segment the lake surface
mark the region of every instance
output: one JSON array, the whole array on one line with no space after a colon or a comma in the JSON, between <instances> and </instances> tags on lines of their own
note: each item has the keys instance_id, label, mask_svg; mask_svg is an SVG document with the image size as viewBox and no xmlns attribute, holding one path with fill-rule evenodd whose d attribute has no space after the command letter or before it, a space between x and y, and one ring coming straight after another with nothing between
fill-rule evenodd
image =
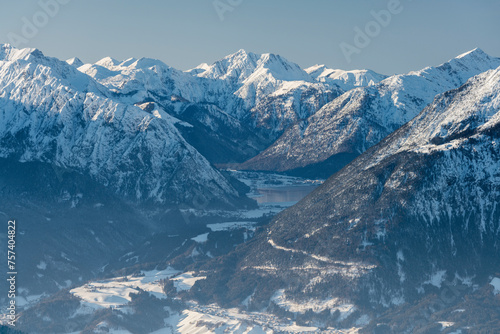
<instances>
[{"instance_id":1,"label":"lake surface","mask_svg":"<svg viewBox=\"0 0 500 334\"><path fill-rule=\"evenodd\" d=\"M298 202L319 186L317 185L312 185L309 184L305 185L298 185L278 187L262 188L257 189L259 196L253 197L259 204L270 203Z\"/></svg>"}]
</instances>

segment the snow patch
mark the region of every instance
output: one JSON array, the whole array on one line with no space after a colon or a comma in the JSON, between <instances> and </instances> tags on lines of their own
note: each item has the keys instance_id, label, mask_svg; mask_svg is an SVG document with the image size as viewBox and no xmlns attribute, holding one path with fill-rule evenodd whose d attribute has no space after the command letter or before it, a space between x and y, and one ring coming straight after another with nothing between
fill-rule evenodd
<instances>
[{"instance_id":1,"label":"snow patch","mask_svg":"<svg viewBox=\"0 0 500 334\"><path fill-rule=\"evenodd\" d=\"M82 300L82 305L77 312L90 312L90 309L115 308L121 308L131 301L130 294L136 294L143 290L160 299L167 298L160 283L161 280L168 278L178 273L176 269L168 268L161 271L155 270L142 272L140 276L127 276L92 282L90 282L82 286L70 290L70 293Z\"/></svg>"},{"instance_id":2,"label":"snow patch","mask_svg":"<svg viewBox=\"0 0 500 334\"><path fill-rule=\"evenodd\" d=\"M208 241L208 237L209 233L206 233L202 234L192 238L190 239L198 243L204 243Z\"/></svg>"},{"instance_id":3,"label":"snow patch","mask_svg":"<svg viewBox=\"0 0 500 334\"><path fill-rule=\"evenodd\" d=\"M37 265L37 268L41 270L45 270L47 267L47 266L46 262L42 261Z\"/></svg>"},{"instance_id":4,"label":"snow patch","mask_svg":"<svg viewBox=\"0 0 500 334\"><path fill-rule=\"evenodd\" d=\"M493 294L494 293L496 295L500 294L500 278L494 277L490 283L494 288Z\"/></svg>"},{"instance_id":5,"label":"snow patch","mask_svg":"<svg viewBox=\"0 0 500 334\"><path fill-rule=\"evenodd\" d=\"M171 278L172 281L174 281L174 286L176 287L177 291L186 291L191 289L198 280L203 280L207 278L204 276L199 276L197 277L193 276L195 272L187 272L182 274L175 277Z\"/></svg>"},{"instance_id":6,"label":"snow patch","mask_svg":"<svg viewBox=\"0 0 500 334\"><path fill-rule=\"evenodd\" d=\"M272 303L273 302L281 308L293 313L305 314L307 311L311 311L315 313L320 313L328 309L332 315L337 309L340 313L340 321L346 318L356 310L356 306L352 304L344 302L337 298L325 299L326 300L311 299L299 302L288 299L283 289L282 289L275 292L271 299Z\"/></svg>"},{"instance_id":7,"label":"snow patch","mask_svg":"<svg viewBox=\"0 0 500 334\"><path fill-rule=\"evenodd\" d=\"M438 288L441 288L443 282L444 282L446 274L446 270L440 270L431 275L430 279L424 282L424 284L427 284L432 285Z\"/></svg>"}]
</instances>

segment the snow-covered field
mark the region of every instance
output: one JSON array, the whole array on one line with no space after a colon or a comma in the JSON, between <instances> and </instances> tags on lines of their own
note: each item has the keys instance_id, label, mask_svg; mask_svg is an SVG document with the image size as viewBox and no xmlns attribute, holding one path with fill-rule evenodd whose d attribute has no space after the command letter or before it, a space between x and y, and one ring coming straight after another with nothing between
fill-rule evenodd
<instances>
[{"instance_id":1,"label":"snow-covered field","mask_svg":"<svg viewBox=\"0 0 500 334\"><path fill-rule=\"evenodd\" d=\"M331 328L326 329L312 326L306 327L297 325L293 320L281 320L270 314L255 312L247 312L236 309L224 309L214 305L202 306L193 302L180 314L172 313L170 317L165 319L165 327L150 334L169 334L173 333L188 334L231 333L251 334L292 333L321 333L352 334L357 333L358 328L342 330ZM193 272L181 273L171 268L160 271L156 270L144 272L139 276L129 276L91 282L69 291L74 295L82 300L80 308L76 311L73 317L84 314L91 314L100 309L109 308L115 309L127 314L133 311L126 305L131 301L130 294L134 294L142 290L146 291L158 298L167 298L160 285L161 279L170 278L173 282L178 291L191 289L197 281L206 278L201 276L194 276ZM277 297L280 306L300 314L303 309L297 309L296 305L289 304L287 300ZM336 309L340 309L343 315L349 314L356 309L347 305L336 305ZM110 333L117 334L129 334L127 330L110 329ZM330 302L324 300L325 305L315 305L321 308L332 306ZM106 323L102 323L104 327L108 328Z\"/></svg>"},{"instance_id":2,"label":"snow-covered field","mask_svg":"<svg viewBox=\"0 0 500 334\"><path fill-rule=\"evenodd\" d=\"M156 297L162 299L167 298L160 283L161 280L172 277L180 271L170 268L160 271L156 270L142 272L143 276L131 276L119 277L106 280L102 280L88 283L82 286L70 290L70 293L82 300L81 306L77 313L87 313L104 308L108 308L119 309L127 313L127 305L131 300L130 294L136 294L143 290L148 292ZM184 288L190 284L193 277L187 273L182 277L177 279L179 284ZM187 280L184 283L183 279Z\"/></svg>"},{"instance_id":3,"label":"snow-covered field","mask_svg":"<svg viewBox=\"0 0 500 334\"><path fill-rule=\"evenodd\" d=\"M352 304L342 302L337 298L333 298L322 300L311 299L300 303L292 300L287 299L286 295L284 290L278 290L273 297L272 300L275 304L284 309L293 313L305 314L308 310L316 313L320 313L328 309L332 315L337 309L340 313L340 319L342 320L346 318L354 312L357 308Z\"/></svg>"},{"instance_id":4,"label":"snow-covered field","mask_svg":"<svg viewBox=\"0 0 500 334\"><path fill-rule=\"evenodd\" d=\"M223 309L215 305L204 306L192 305L189 310L184 311L177 328L179 333L184 334L233 333L243 334L250 333L254 334L289 333L320 333L343 334L354 334L358 332L359 328L355 328L342 330L331 328L321 328L312 326L308 327L298 325L292 320L285 322L272 315L263 313L253 312L246 312L236 309Z\"/></svg>"},{"instance_id":5,"label":"snow-covered field","mask_svg":"<svg viewBox=\"0 0 500 334\"><path fill-rule=\"evenodd\" d=\"M187 272L170 279L174 281L174 286L176 287L177 291L186 291L191 289L198 280L202 280L206 278L207 277L201 276L194 276L194 272Z\"/></svg>"}]
</instances>

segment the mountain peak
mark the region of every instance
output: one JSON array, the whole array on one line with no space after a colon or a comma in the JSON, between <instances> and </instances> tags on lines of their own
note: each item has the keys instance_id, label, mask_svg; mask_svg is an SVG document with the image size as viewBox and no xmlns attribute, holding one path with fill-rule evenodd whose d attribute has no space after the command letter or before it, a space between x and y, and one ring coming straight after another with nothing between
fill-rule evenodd
<instances>
[{"instance_id":1,"label":"mountain peak","mask_svg":"<svg viewBox=\"0 0 500 334\"><path fill-rule=\"evenodd\" d=\"M271 53L257 54L240 49L239 51L227 56L208 67L205 71L201 71L198 75L204 77L216 79L226 79L231 78L241 83L251 77L261 77L270 75L277 80L288 81L293 81L297 80L306 81L313 81L311 77L301 68L296 64L278 55Z\"/></svg>"},{"instance_id":2,"label":"mountain peak","mask_svg":"<svg viewBox=\"0 0 500 334\"><path fill-rule=\"evenodd\" d=\"M108 56L108 57L103 58L95 63L97 65L102 66L108 68L114 67L121 63L117 60Z\"/></svg>"},{"instance_id":3,"label":"mountain peak","mask_svg":"<svg viewBox=\"0 0 500 334\"><path fill-rule=\"evenodd\" d=\"M488 70L496 68L500 65L500 58L492 57L480 49L476 48L465 53L461 54L438 66L434 67L427 67L421 70L409 72L407 75L397 75L390 78L391 81L399 80L403 78L410 78L415 75L424 77L438 84L442 87L446 88L445 91L461 86L470 78Z\"/></svg>"},{"instance_id":4,"label":"mountain peak","mask_svg":"<svg viewBox=\"0 0 500 334\"><path fill-rule=\"evenodd\" d=\"M318 65L318 64L305 69L308 74L317 81L335 84L346 91L357 87L372 86L387 78L387 76L377 73L371 70L342 70L329 68L325 65Z\"/></svg>"},{"instance_id":5,"label":"mountain peak","mask_svg":"<svg viewBox=\"0 0 500 334\"><path fill-rule=\"evenodd\" d=\"M320 74L321 73L327 68L326 65L322 64L317 64L312 66L311 66L305 69L306 72L312 75L314 74L312 73L316 73Z\"/></svg>"},{"instance_id":6,"label":"mountain peak","mask_svg":"<svg viewBox=\"0 0 500 334\"><path fill-rule=\"evenodd\" d=\"M79 58L75 57L74 57L67 60L66 61L68 64L73 66L77 68L84 65L84 64Z\"/></svg>"},{"instance_id":7,"label":"mountain peak","mask_svg":"<svg viewBox=\"0 0 500 334\"><path fill-rule=\"evenodd\" d=\"M232 54L233 55L241 55L245 56L246 55L252 54L254 53L248 52L244 49L239 49L238 51Z\"/></svg>"},{"instance_id":8,"label":"mountain peak","mask_svg":"<svg viewBox=\"0 0 500 334\"><path fill-rule=\"evenodd\" d=\"M415 134L413 138L407 138L405 144L400 147L410 146L422 148L425 144L434 143L440 144L444 142L450 142L456 139L465 138L473 135L477 136L480 132L497 127L500 122L500 113L498 107L500 104L500 67L482 73L469 79L466 84L446 95L441 95L436 98L429 108L423 110L419 116L413 122L421 122L427 124L425 130ZM442 105L447 106L443 109Z\"/></svg>"},{"instance_id":9,"label":"mountain peak","mask_svg":"<svg viewBox=\"0 0 500 334\"><path fill-rule=\"evenodd\" d=\"M118 65L123 67L127 67L137 62L138 60L137 58L131 57L127 59L116 65Z\"/></svg>"},{"instance_id":10,"label":"mountain peak","mask_svg":"<svg viewBox=\"0 0 500 334\"><path fill-rule=\"evenodd\" d=\"M147 58L143 57L139 59L132 58L128 60L121 64L121 66L132 66L138 69L143 69L150 68L155 66L160 67L167 67L169 66L160 60L152 58Z\"/></svg>"},{"instance_id":11,"label":"mountain peak","mask_svg":"<svg viewBox=\"0 0 500 334\"><path fill-rule=\"evenodd\" d=\"M234 63L241 62L246 64L250 64L255 65L256 61L263 55L250 52L245 51L247 50L241 49L234 53L229 55L223 58L223 60L227 60Z\"/></svg>"},{"instance_id":12,"label":"mountain peak","mask_svg":"<svg viewBox=\"0 0 500 334\"><path fill-rule=\"evenodd\" d=\"M27 48L19 49L9 44L0 44L0 60L13 61L20 59L27 60L30 56L39 57L44 57L44 54L39 50L35 48Z\"/></svg>"},{"instance_id":13,"label":"mountain peak","mask_svg":"<svg viewBox=\"0 0 500 334\"><path fill-rule=\"evenodd\" d=\"M7 50L5 49L10 49L13 47L8 43L0 43L0 51Z\"/></svg>"},{"instance_id":14,"label":"mountain peak","mask_svg":"<svg viewBox=\"0 0 500 334\"><path fill-rule=\"evenodd\" d=\"M454 57L458 59L463 58L470 56L474 56L476 57L479 56L484 57L488 57L490 56L481 49L477 47L471 50L459 55L456 57Z\"/></svg>"},{"instance_id":15,"label":"mountain peak","mask_svg":"<svg viewBox=\"0 0 500 334\"><path fill-rule=\"evenodd\" d=\"M490 64L493 62L498 62L499 58L492 57L485 52L479 48L474 49L459 55L447 62L451 64L455 63L459 63L469 67L476 67L481 65L479 64Z\"/></svg>"},{"instance_id":16,"label":"mountain peak","mask_svg":"<svg viewBox=\"0 0 500 334\"><path fill-rule=\"evenodd\" d=\"M185 71L185 72L197 76L202 73L208 70L210 67L211 66L206 63L202 63L200 64L194 68Z\"/></svg>"}]
</instances>

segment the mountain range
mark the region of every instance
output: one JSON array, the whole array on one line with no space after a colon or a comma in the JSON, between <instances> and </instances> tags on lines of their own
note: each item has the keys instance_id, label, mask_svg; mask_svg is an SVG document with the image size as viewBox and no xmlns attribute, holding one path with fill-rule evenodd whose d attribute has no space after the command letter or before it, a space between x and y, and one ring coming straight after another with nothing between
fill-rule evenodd
<instances>
[{"instance_id":1,"label":"mountain range","mask_svg":"<svg viewBox=\"0 0 500 334\"><path fill-rule=\"evenodd\" d=\"M500 59L491 57L478 48L458 56L437 67L429 67L401 75L395 75L381 80L376 84L350 90L322 107L318 112L290 127L279 139L263 152L238 167L242 169L256 170L285 171L311 176L327 177L339 170L354 158L412 119L439 94L461 86L471 77L490 69L494 69L500 66Z\"/></svg>"},{"instance_id":2,"label":"mountain range","mask_svg":"<svg viewBox=\"0 0 500 334\"><path fill-rule=\"evenodd\" d=\"M229 180L219 173L199 152L186 142L175 126L176 118L150 110L146 111L134 105L120 102L115 93L65 62L44 56L40 51L30 49L18 50L3 44L0 50L1 69L0 74L0 89L2 93L0 104L0 157L25 162L42 162L90 176L99 183L111 188L118 194L131 201L173 204L191 203L196 196L207 202L218 202L223 205L234 205L240 196Z\"/></svg>"},{"instance_id":3,"label":"mountain range","mask_svg":"<svg viewBox=\"0 0 500 334\"><path fill-rule=\"evenodd\" d=\"M104 332L110 328L136 333L170 330L173 322L181 332L210 332L232 323L236 332L301 332L306 330L336 333L351 331L371 333L462 333L498 330L500 303L500 248L500 167L500 60L476 48L438 66L389 77L369 70L339 70L317 65L304 69L280 56L239 51L220 60L185 71L175 69L158 60L148 58L119 60L108 57L89 65L76 58L63 61L45 55L37 49L20 49L0 44L0 215L19 220L20 285L27 307L21 315L21 329L45 332ZM225 168L293 174L327 180L301 201L273 217L265 214L251 223L237 213L258 207L247 195L251 189ZM90 279L126 305L119 311L99 300L86 300L95 292ZM244 219L245 227L220 231L213 223L238 224L234 219ZM264 326L261 321L268 316L280 323ZM263 186L273 186L278 180L266 179ZM29 304L34 294L42 301Z\"/></svg>"}]
</instances>

